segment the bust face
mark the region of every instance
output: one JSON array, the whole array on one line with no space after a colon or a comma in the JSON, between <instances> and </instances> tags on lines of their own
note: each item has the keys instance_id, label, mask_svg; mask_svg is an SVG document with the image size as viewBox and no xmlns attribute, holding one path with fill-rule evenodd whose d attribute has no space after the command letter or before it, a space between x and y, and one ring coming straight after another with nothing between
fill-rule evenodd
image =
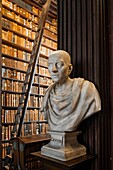
<instances>
[{"instance_id":1,"label":"bust face","mask_svg":"<svg viewBox=\"0 0 113 170\"><path fill-rule=\"evenodd\" d=\"M61 83L65 82L65 81L68 77L70 73L69 72L69 66L71 65L68 61L67 57L65 57L59 53L57 54L58 53L54 54L49 57L48 64L48 69L50 73L52 80L57 83Z\"/></svg>"}]
</instances>

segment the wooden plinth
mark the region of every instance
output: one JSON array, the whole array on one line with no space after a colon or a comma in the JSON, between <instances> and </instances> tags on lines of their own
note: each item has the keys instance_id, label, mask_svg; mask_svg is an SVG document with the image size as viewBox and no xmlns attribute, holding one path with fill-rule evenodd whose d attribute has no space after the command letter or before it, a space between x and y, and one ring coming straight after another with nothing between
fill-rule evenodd
<instances>
[{"instance_id":1,"label":"wooden plinth","mask_svg":"<svg viewBox=\"0 0 113 170\"><path fill-rule=\"evenodd\" d=\"M41 161L43 165L43 170L90 170L91 168L91 164L93 160L94 162L94 158L97 156L93 155L88 155L82 156L78 158L77 158L67 161L63 162L65 161L60 161L56 159L55 159L42 155L40 151L36 152L31 153L32 157L33 158L34 158Z\"/></svg>"}]
</instances>

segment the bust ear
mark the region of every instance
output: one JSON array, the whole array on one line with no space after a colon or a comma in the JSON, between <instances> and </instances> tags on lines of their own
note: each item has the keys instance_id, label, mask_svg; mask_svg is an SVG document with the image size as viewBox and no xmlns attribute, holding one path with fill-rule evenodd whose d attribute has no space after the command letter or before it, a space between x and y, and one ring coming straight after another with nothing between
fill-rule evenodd
<instances>
[{"instance_id":1,"label":"bust ear","mask_svg":"<svg viewBox=\"0 0 113 170\"><path fill-rule=\"evenodd\" d=\"M70 74L71 73L73 68L72 64L69 64L68 69L69 67L69 76Z\"/></svg>"}]
</instances>

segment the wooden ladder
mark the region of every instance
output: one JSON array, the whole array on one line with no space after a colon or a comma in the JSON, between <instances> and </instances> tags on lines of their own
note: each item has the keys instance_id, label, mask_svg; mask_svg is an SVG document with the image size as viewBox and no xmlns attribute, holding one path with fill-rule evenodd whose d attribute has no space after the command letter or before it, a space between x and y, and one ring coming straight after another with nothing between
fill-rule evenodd
<instances>
[{"instance_id":1,"label":"wooden ladder","mask_svg":"<svg viewBox=\"0 0 113 170\"><path fill-rule=\"evenodd\" d=\"M17 112L15 120L15 124L13 130L13 136L15 136L19 137L21 133L22 126L25 114L27 108L28 100L30 93L30 92L34 78L35 70L37 63L40 51L40 48L43 35L44 29L45 24L47 16L51 2L51 0L47 0L47 2L43 5L41 18L40 19L38 28L36 34L34 42L33 47L30 58L27 71L24 82L22 89L22 93L20 98L19 103L17 110ZM16 135L14 134L17 133Z\"/></svg>"}]
</instances>

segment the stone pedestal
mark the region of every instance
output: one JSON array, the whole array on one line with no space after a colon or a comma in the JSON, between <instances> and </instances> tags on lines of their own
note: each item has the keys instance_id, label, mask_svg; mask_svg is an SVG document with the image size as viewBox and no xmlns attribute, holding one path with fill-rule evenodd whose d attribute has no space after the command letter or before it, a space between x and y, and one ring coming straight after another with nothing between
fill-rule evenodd
<instances>
[{"instance_id":1,"label":"stone pedestal","mask_svg":"<svg viewBox=\"0 0 113 170\"><path fill-rule=\"evenodd\" d=\"M46 145L44 145L41 149L41 154L49 157L57 159L62 161L66 161L82 156L86 155L86 147L78 143L77 139L77 135L81 132L60 132L52 131L48 131L48 132L51 137L51 138L50 142Z\"/></svg>"}]
</instances>

